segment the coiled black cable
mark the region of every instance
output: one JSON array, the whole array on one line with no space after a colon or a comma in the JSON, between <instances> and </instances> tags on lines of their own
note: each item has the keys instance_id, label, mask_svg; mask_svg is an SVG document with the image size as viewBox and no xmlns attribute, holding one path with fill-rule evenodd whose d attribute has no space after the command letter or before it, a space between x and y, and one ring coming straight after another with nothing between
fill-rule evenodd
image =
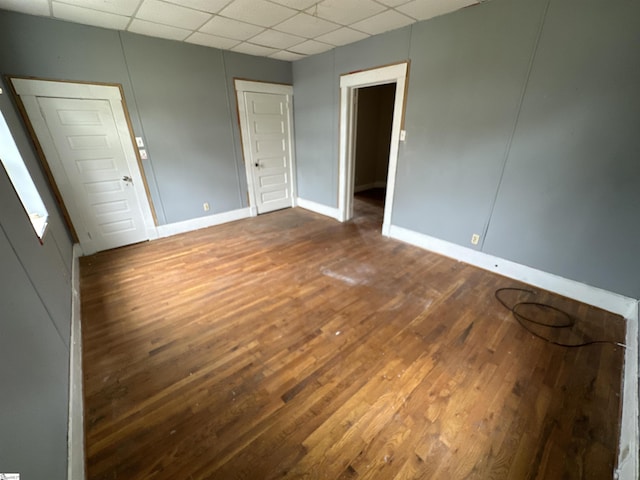
<instances>
[{"instance_id":1,"label":"coiled black cable","mask_svg":"<svg viewBox=\"0 0 640 480\"><path fill-rule=\"evenodd\" d=\"M573 344L564 343L553 340L538 333L532 329L531 324L554 329L571 328L575 325L575 319L567 312L557 307L544 303L532 301L517 302L513 306L509 306L501 297L500 294L505 291L523 292L532 295L536 295L535 291L523 288L513 287L504 287L496 290L494 295L497 301L508 310L510 311L516 320L523 328L536 337L555 345L571 348L588 346L599 344L610 344L626 348L626 345L618 342L606 340L596 340ZM566 320L558 323L535 320L524 315L517 311L528 306L532 306L552 312L565 318Z\"/></svg>"}]
</instances>

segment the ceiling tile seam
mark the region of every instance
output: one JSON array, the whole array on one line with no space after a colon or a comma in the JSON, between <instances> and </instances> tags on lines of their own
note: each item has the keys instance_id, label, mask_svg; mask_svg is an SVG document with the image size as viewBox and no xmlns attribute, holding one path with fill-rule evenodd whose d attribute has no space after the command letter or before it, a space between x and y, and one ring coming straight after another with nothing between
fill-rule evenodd
<instances>
[{"instance_id":1,"label":"ceiling tile seam","mask_svg":"<svg viewBox=\"0 0 640 480\"><path fill-rule=\"evenodd\" d=\"M100 10L82 5L82 6L73 3L69 3L64 0L49 0L50 18L55 19L67 21L72 21L65 18L56 16L53 10L53 5L54 1L60 4L83 9L102 14L107 14L122 17L128 18L127 24L124 28L124 30L119 30L115 29L113 30L120 31L128 31L132 21L137 18L135 16L140 8L144 0L138 0L138 4L134 12L130 15L124 15L116 13Z\"/></svg>"},{"instance_id":2,"label":"ceiling tile seam","mask_svg":"<svg viewBox=\"0 0 640 480\"><path fill-rule=\"evenodd\" d=\"M284 51L298 55L301 55L306 57L314 55L316 54L310 53L305 53L298 51L286 49ZM332 50L338 47L336 47L336 46L322 42L317 41L317 43L322 43L330 48L321 52L317 53L321 53ZM288 48L293 48L297 46L302 45L300 44ZM314 41L316 40L311 40Z\"/></svg>"},{"instance_id":3,"label":"ceiling tile seam","mask_svg":"<svg viewBox=\"0 0 640 480\"><path fill-rule=\"evenodd\" d=\"M313 39L317 37L311 36L309 36L309 37L297 34L293 34L281 30L277 30L277 26L278 27L290 19L287 19L271 27L271 29L281 33L286 33L291 35L295 35L304 38L309 39ZM328 23L330 23L336 26L336 28L325 33L329 33L337 30L343 27L343 25L341 25L329 20L321 19L322 20ZM318 18L320 17L315 17Z\"/></svg>"},{"instance_id":4,"label":"ceiling tile seam","mask_svg":"<svg viewBox=\"0 0 640 480\"><path fill-rule=\"evenodd\" d=\"M58 4L67 6L74 7L84 10L86 10L100 14L106 14L121 17L128 18L130 22L131 16L119 14L102 10L98 10L94 8L77 5L78 4L69 3L63 0L49 0L50 12L50 17L54 19L69 21L68 19L56 16L53 10L53 4L54 2Z\"/></svg>"},{"instance_id":5,"label":"ceiling tile seam","mask_svg":"<svg viewBox=\"0 0 640 480\"><path fill-rule=\"evenodd\" d=\"M172 29L185 31L190 35L196 32L191 29L180 27L173 25L166 24L160 23L156 21L147 20L142 18L132 17L131 21L127 27L127 31L131 32L129 29L133 21L138 21L163 27L169 27ZM154 35L144 34L143 35L152 36ZM167 38L165 37L157 37L160 38ZM179 41L185 41L184 40L177 40ZM203 33L205 32L200 32Z\"/></svg>"},{"instance_id":6,"label":"ceiling tile seam","mask_svg":"<svg viewBox=\"0 0 640 480\"><path fill-rule=\"evenodd\" d=\"M212 18L209 19L205 24L217 17L245 24L263 29L264 30L249 38L253 38L256 36L261 34L270 29L274 29L274 27L265 27L264 25L260 25L249 22L235 18L222 15L218 14L213 14ZM278 25L288 20L293 17L290 17L277 24ZM228 38L221 34L214 34L217 36ZM195 31L200 31L204 24L200 27ZM213 35L212 34L205 32L200 32L206 34ZM280 33L286 33L288 32L283 32L277 31ZM293 33L289 35L294 35Z\"/></svg>"},{"instance_id":7,"label":"ceiling tile seam","mask_svg":"<svg viewBox=\"0 0 640 480\"><path fill-rule=\"evenodd\" d=\"M178 5L162 0L156 0L157 2L165 4L174 7L180 7L187 10L200 13L204 13L209 16L197 29L191 28L179 27L175 25L167 23L162 23L157 21L153 21L143 18L137 16L141 7L145 0L140 0L140 3L133 16L132 14L132 19L135 19L160 25L168 26L174 28L191 31L190 35L197 31L201 28L212 19L215 15L208 12L205 12L180 5ZM127 28L130 26L128 24Z\"/></svg>"},{"instance_id":8,"label":"ceiling tile seam","mask_svg":"<svg viewBox=\"0 0 640 480\"><path fill-rule=\"evenodd\" d=\"M359 23L386 12L390 10L393 10L402 15L415 21L418 21L410 16L397 11L393 8L384 5L385 9L367 17L362 18L356 22L345 24L340 24L328 19L306 13L310 15L337 26L338 27L330 31L326 32L327 34L345 27L367 35L371 36L371 34L367 32L360 30L353 26L357 23ZM269 28L279 31L277 27L289 20L289 18ZM315 40L319 35L315 35L317 36L303 37L311 40ZM321 41L320 41L320 43L326 43ZM287 32L281 32L284 33L289 33Z\"/></svg>"},{"instance_id":9,"label":"ceiling tile seam","mask_svg":"<svg viewBox=\"0 0 640 480\"><path fill-rule=\"evenodd\" d=\"M130 17L130 19L125 28L126 31L129 31L129 29L140 9L144 0L138 0L138 4L134 11Z\"/></svg>"},{"instance_id":10,"label":"ceiling tile seam","mask_svg":"<svg viewBox=\"0 0 640 480\"><path fill-rule=\"evenodd\" d=\"M273 26L264 27L264 25L260 25L236 18L219 14L214 15L220 17L255 26L266 29L273 28ZM280 22L276 24L282 23L289 20L294 17L300 12L292 8L286 7L282 5L273 3L274 2L267 2L273 5L276 5L288 10L292 10L293 14L284 19ZM232 4L236 0L233 0L223 8L220 12L224 12L224 10Z\"/></svg>"},{"instance_id":11,"label":"ceiling tile seam","mask_svg":"<svg viewBox=\"0 0 640 480\"><path fill-rule=\"evenodd\" d=\"M90 6L80 5L76 3L71 3L66 0L48 0L49 4L51 18L59 18L54 16L53 9L53 2L57 3L62 4L73 7L77 7L85 10L89 10L93 12L110 14L122 17L126 17L132 20L138 12L144 0L137 0L138 4L134 11L131 15L125 15L120 13L116 13L105 10L101 10Z\"/></svg>"},{"instance_id":12,"label":"ceiling tile seam","mask_svg":"<svg viewBox=\"0 0 640 480\"><path fill-rule=\"evenodd\" d=\"M391 6L385 4L379 0L372 0L373 2L388 8L396 10L397 8L398 7L404 5L408 3L413 0L405 0L401 3L399 5Z\"/></svg>"},{"instance_id":13,"label":"ceiling tile seam","mask_svg":"<svg viewBox=\"0 0 640 480\"><path fill-rule=\"evenodd\" d=\"M189 35L193 35L195 33L205 33L203 32L199 32L199 30L212 20L215 16L215 14L208 14L210 15L208 19L201 24L195 29L192 29L192 33Z\"/></svg>"},{"instance_id":14,"label":"ceiling tile seam","mask_svg":"<svg viewBox=\"0 0 640 480\"><path fill-rule=\"evenodd\" d=\"M294 10L299 13L305 13L305 10L307 9L298 9L295 7L291 6L287 6L284 8L288 8ZM284 5L271 0L266 0L267 2L277 6L284 6ZM320 2L315 2L318 3Z\"/></svg>"},{"instance_id":15,"label":"ceiling tile seam","mask_svg":"<svg viewBox=\"0 0 640 480\"><path fill-rule=\"evenodd\" d=\"M215 14L210 12L186 6L166 0L155 0L161 3L174 7L178 7L195 12L202 13L209 15L209 18L202 24L197 28L201 28L205 24L212 19ZM141 3L138 8L139 11L141 4L146 0L141 0ZM137 16L138 11L136 11ZM169 26L174 26L173 24ZM221 11L222 9L218 10Z\"/></svg>"},{"instance_id":16,"label":"ceiling tile seam","mask_svg":"<svg viewBox=\"0 0 640 480\"><path fill-rule=\"evenodd\" d=\"M180 0L158 0L164 3L167 3L173 6L177 6L188 9L198 12L205 13L211 15L216 15L225 8L229 6L234 0L229 0L224 6L220 8L215 12L213 12L192 7L188 7L180 3L176 3Z\"/></svg>"}]
</instances>

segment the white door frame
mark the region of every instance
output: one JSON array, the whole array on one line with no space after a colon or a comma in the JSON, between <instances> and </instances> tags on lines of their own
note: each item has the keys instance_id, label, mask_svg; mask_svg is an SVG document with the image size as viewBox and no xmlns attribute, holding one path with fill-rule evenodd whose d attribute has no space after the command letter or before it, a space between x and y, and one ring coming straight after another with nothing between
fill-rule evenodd
<instances>
[{"instance_id":1,"label":"white door frame","mask_svg":"<svg viewBox=\"0 0 640 480\"><path fill-rule=\"evenodd\" d=\"M387 184L382 231L382 235L389 236L391 223L399 147L405 97L405 89L408 66L406 62L340 76L340 116L339 149L339 196L338 200L339 220L344 222L352 218L353 213L356 123L357 106L356 101L358 88L392 83L396 84L387 180Z\"/></svg>"},{"instance_id":2,"label":"white door frame","mask_svg":"<svg viewBox=\"0 0 640 480\"><path fill-rule=\"evenodd\" d=\"M297 190L296 186L295 163L295 151L293 127L293 107L292 103L293 93L293 86L282 84L268 83L248 80L234 79L238 109L238 115L240 126L240 131L248 190L250 214L252 216L257 216L257 206L254 187L252 165L247 153L251 151L248 134L249 130L248 119L246 113L247 106L244 97L245 92L267 93L287 95L289 107L288 109L289 133L290 156L289 161L289 167L291 186L291 195L292 207L296 207Z\"/></svg>"},{"instance_id":3,"label":"white door frame","mask_svg":"<svg viewBox=\"0 0 640 480\"><path fill-rule=\"evenodd\" d=\"M77 83L62 81L19 78L10 78L16 93L19 97L27 112L34 131L43 132L38 136L38 140L46 151L57 152L53 140L49 134L47 126L38 104L36 97L46 97L106 100L110 102L111 107L129 171L133 179L133 184L143 218L147 239L154 239L158 237L154 219L142 174L138 162L137 151L134 146L128 121L124 109L124 102L120 87L116 85ZM67 176L58 155L47 155L46 162L57 183L66 182L67 186L72 182ZM95 252L92 239L84 232L74 225L81 247L86 255ZM64 204L73 218L81 219L80 210L72 197L67 196L63 198ZM58 185L58 191L68 190L65 185Z\"/></svg>"}]
</instances>

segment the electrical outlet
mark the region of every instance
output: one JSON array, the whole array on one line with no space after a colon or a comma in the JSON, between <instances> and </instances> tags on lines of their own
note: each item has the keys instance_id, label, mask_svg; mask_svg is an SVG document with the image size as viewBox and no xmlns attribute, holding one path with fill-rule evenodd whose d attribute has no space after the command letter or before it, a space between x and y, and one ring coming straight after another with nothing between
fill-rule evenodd
<instances>
[{"instance_id":1,"label":"electrical outlet","mask_svg":"<svg viewBox=\"0 0 640 480\"><path fill-rule=\"evenodd\" d=\"M208 202L205 202L203 205L203 209L204 211L208 211L210 210L210 206Z\"/></svg>"},{"instance_id":2,"label":"electrical outlet","mask_svg":"<svg viewBox=\"0 0 640 480\"><path fill-rule=\"evenodd\" d=\"M481 235L473 233L471 238L471 242L473 245L477 245L478 244L480 239L480 236Z\"/></svg>"},{"instance_id":3,"label":"electrical outlet","mask_svg":"<svg viewBox=\"0 0 640 480\"><path fill-rule=\"evenodd\" d=\"M147 151L143 149L140 149L139 151L140 157L143 161L144 160L148 159Z\"/></svg>"}]
</instances>

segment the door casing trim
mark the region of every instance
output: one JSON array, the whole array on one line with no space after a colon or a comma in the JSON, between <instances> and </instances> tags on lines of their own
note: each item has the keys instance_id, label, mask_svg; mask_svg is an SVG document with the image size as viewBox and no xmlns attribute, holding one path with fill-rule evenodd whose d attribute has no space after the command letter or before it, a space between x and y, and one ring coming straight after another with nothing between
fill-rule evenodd
<instances>
[{"instance_id":1,"label":"door casing trim","mask_svg":"<svg viewBox=\"0 0 640 480\"><path fill-rule=\"evenodd\" d=\"M400 137L403 122L408 70L408 61L390 65L342 75L340 79L340 103L339 154L338 202L339 220L345 222L353 217L353 208L356 128L357 106L356 100L358 88L392 83L396 84L389 158L389 166L387 176L387 184L382 231L382 235L389 236L392 216Z\"/></svg>"},{"instance_id":2,"label":"door casing trim","mask_svg":"<svg viewBox=\"0 0 640 480\"><path fill-rule=\"evenodd\" d=\"M284 84L254 81L235 78L234 82L237 104L237 110L242 149L247 185L249 203L250 215L255 217L258 214L252 170L251 159L247 157L247 152L250 152L249 138L246 134L248 130L246 111L246 104L244 98L244 92L266 93L287 95L289 104L288 113L289 126L290 162L289 168L291 185L291 206L295 208L297 199L294 132L293 113L293 86Z\"/></svg>"}]
</instances>

